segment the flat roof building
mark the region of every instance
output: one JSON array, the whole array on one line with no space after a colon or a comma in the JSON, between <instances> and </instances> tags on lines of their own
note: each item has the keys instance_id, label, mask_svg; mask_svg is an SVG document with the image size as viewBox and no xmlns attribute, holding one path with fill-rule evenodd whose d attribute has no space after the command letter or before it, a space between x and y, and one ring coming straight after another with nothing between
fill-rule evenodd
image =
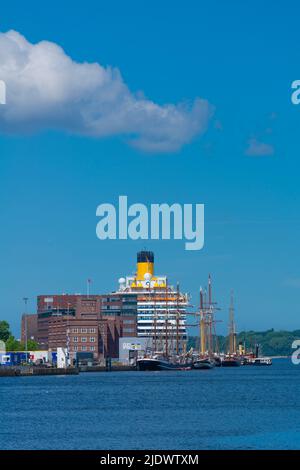
<instances>
[{"instance_id":1,"label":"flat roof building","mask_svg":"<svg viewBox=\"0 0 300 470\"><path fill-rule=\"evenodd\" d=\"M68 348L72 359L78 352L92 352L96 360L110 356L117 359L119 352L119 338L123 336L136 336L136 299L132 299L128 302L118 293L106 295L71 295L67 294L57 295L44 295L38 296L38 341L43 348L55 350L59 347Z\"/></svg>"}]
</instances>

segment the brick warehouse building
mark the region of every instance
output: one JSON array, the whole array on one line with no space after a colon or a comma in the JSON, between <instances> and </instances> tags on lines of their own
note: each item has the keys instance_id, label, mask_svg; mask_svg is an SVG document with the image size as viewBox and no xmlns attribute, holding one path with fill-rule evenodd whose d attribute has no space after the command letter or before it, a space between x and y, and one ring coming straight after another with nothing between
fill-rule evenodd
<instances>
[{"instance_id":1,"label":"brick warehouse building","mask_svg":"<svg viewBox=\"0 0 300 470\"><path fill-rule=\"evenodd\" d=\"M95 360L109 356L115 358L119 357L119 338L124 336L129 337L136 337L136 299L126 299L120 292L107 295L44 295L38 296L38 311L37 315L38 335L38 341L42 349L53 349L69 346L71 357L75 357L76 352L93 352Z\"/></svg>"}]
</instances>

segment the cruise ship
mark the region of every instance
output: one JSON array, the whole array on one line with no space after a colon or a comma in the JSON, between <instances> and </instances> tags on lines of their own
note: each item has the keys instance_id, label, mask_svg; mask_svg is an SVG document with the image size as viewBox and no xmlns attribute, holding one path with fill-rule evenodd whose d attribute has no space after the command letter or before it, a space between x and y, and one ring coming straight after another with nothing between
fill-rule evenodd
<instances>
[{"instance_id":1,"label":"cruise ship","mask_svg":"<svg viewBox=\"0 0 300 470\"><path fill-rule=\"evenodd\" d=\"M154 271L154 253L151 251L140 251L137 255L137 267L135 275L123 277L119 279L119 293L127 297L136 296L137 306L137 337L145 337L149 339L148 346L152 353L164 354L165 357L182 354L185 350L187 338L186 327L186 315L189 304L189 298L188 294L181 293L178 285L174 288L168 284L167 276L163 275L156 275Z\"/></svg>"}]
</instances>

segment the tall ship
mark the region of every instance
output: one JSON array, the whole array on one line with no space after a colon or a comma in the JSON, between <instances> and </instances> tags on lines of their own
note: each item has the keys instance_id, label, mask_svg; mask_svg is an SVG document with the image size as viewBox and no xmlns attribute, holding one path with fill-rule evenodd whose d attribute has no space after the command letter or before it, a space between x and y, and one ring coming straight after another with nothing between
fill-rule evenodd
<instances>
[{"instance_id":1,"label":"tall ship","mask_svg":"<svg viewBox=\"0 0 300 470\"><path fill-rule=\"evenodd\" d=\"M199 370L211 369L220 365L218 337L217 337L215 325L216 324L215 315L216 310L218 310L217 303L212 300L212 280L209 274L208 281L208 290L200 288L200 304L198 316L199 316L199 350L193 362L193 368Z\"/></svg>"},{"instance_id":2,"label":"tall ship","mask_svg":"<svg viewBox=\"0 0 300 470\"><path fill-rule=\"evenodd\" d=\"M234 308L233 291L231 291L231 297L229 311L229 326L228 343L229 341L228 350L228 354L223 358L222 363L222 367L239 367L241 364L241 355L237 353L236 335L236 328L234 316Z\"/></svg>"}]
</instances>

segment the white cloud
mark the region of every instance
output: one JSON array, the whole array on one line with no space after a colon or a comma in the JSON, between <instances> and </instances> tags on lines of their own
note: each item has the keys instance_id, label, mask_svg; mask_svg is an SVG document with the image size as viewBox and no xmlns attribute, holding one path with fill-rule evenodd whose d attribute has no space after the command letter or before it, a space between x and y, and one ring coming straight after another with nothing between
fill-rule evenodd
<instances>
[{"instance_id":1,"label":"white cloud","mask_svg":"<svg viewBox=\"0 0 300 470\"><path fill-rule=\"evenodd\" d=\"M255 138L253 138L249 140L247 149L245 150L246 155L251 156L269 156L274 154L274 149L272 145L262 142L259 141Z\"/></svg>"},{"instance_id":2,"label":"white cloud","mask_svg":"<svg viewBox=\"0 0 300 470\"><path fill-rule=\"evenodd\" d=\"M103 137L117 135L124 137L134 146L142 150L154 152L168 152L177 150L197 136L205 132L210 118L213 113L213 108L208 101L198 98L191 105L183 104L176 105L172 104L160 105L131 92L124 82L118 69L102 66L97 63L77 63L67 56L61 47L54 43L46 41L32 44L16 31L10 31L6 33L0 33L0 78L6 82L7 90L7 104L0 107L0 132L11 133L35 132L46 129L55 129L86 136Z\"/></svg>"}]
</instances>

